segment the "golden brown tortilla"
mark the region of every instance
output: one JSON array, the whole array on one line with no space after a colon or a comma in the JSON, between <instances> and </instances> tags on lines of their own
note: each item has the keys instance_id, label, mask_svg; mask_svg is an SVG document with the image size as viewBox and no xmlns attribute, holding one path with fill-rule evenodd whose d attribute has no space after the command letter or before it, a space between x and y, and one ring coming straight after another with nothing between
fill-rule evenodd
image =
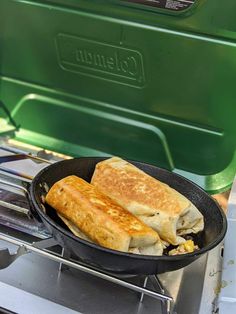
<instances>
[{"instance_id":1,"label":"golden brown tortilla","mask_svg":"<svg viewBox=\"0 0 236 314\"><path fill-rule=\"evenodd\" d=\"M176 245L186 241L181 235L192 233L196 233L204 229L204 225L203 216L195 206L184 196L164 183L157 180L121 158L113 157L97 164L91 182L95 186L103 193L108 196L124 208L135 215L145 223L158 232L161 238L171 244Z\"/></svg>"}]
</instances>

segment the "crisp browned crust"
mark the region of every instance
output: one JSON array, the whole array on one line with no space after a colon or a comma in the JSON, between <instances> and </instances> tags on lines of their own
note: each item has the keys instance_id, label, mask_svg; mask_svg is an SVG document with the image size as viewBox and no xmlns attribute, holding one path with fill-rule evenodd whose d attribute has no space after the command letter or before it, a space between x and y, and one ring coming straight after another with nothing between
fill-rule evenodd
<instances>
[{"instance_id":1,"label":"crisp browned crust","mask_svg":"<svg viewBox=\"0 0 236 314\"><path fill-rule=\"evenodd\" d=\"M113 249L124 251L128 251L129 247L150 245L156 242L159 238L157 233L119 205L103 194L95 187L78 177L74 176L68 176L54 184L46 196L46 202L55 209L63 216L72 222L93 241L103 246Z\"/></svg>"},{"instance_id":2,"label":"crisp browned crust","mask_svg":"<svg viewBox=\"0 0 236 314\"><path fill-rule=\"evenodd\" d=\"M165 184L153 178L131 164L117 157L113 157L113 158L103 161L97 164L91 183L99 188L99 190L107 195L134 214L141 215L149 215L154 214L158 211L162 211L165 213L171 213L171 216L179 215L184 209L188 207L190 202L188 200Z\"/></svg>"}]
</instances>

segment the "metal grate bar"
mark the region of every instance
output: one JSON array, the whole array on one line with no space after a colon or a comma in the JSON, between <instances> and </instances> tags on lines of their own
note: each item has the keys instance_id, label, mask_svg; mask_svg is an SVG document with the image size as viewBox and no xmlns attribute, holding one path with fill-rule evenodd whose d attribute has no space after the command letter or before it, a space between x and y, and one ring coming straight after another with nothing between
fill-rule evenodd
<instances>
[{"instance_id":1,"label":"metal grate bar","mask_svg":"<svg viewBox=\"0 0 236 314\"><path fill-rule=\"evenodd\" d=\"M68 266L89 274L94 276L124 287L129 289L154 298L162 301L166 301L170 302L173 301L173 298L166 294L162 294L154 291L150 289L144 288L134 284L132 284L124 280L118 278L93 269L89 267L76 262L72 262L72 261L65 258L59 256L53 252L46 251L46 250L35 247L35 244L30 244L20 240L4 234L0 233L0 239L8 242L15 245L19 246L27 252L33 252L39 255L54 261L57 262L62 263ZM0 252L0 258L1 256L1 250ZM41 243L42 245L42 240Z\"/></svg>"},{"instance_id":2,"label":"metal grate bar","mask_svg":"<svg viewBox=\"0 0 236 314\"><path fill-rule=\"evenodd\" d=\"M2 206L9 209L22 213L28 216L30 215L30 213L29 209L24 208L10 203L0 200L0 206Z\"/></svg>"}]
</instances>

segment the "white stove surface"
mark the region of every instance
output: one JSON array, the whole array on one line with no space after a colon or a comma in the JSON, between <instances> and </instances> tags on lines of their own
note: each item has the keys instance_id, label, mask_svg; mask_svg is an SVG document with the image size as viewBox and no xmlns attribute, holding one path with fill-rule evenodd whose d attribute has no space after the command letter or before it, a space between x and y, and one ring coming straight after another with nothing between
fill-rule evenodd
<instances>
[{"instance_id":1,"label":"white stove surface","mask_svg":"<svg viewBox=\"0 0 236 314\"><path fill-rule=\"evenodd\" d=\"M231 192L228 205L227 217L228 221L228 229L225 240L223 265L222 272L221 289L219 297L219 314L236 314L236 248L235 244L236 234L236 177L233 185Z\"/></svg>"},{"instance_id":2,"label":"white stove surface","mask_svg":"<svg viewBox=\"0 0 236 314\"><path fill-rule=\"evenodd\" d=\"M26 314L54 314L52 313L61 314L76 314L80 313L50 301L46 299L43 299L33 294L23 291L22 289L16 288L10 285L0 282L0 301L1 307L5 308L12 311L12 312Z\"/></svg>"}]
</instances>

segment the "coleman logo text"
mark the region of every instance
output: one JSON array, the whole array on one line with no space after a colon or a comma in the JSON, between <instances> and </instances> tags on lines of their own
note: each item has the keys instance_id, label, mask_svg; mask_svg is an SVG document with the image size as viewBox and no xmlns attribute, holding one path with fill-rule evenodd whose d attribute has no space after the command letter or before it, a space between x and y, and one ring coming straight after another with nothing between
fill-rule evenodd
<instances>
[{"instance_id":1,"label":"coleman logo text","mask_svg":"<svg viewBox=\"0 0 236 314\"><path fill-rule=\"evenodd\" d=\"M142 55L138 51L119 46L110 45L64 34L59 34L57 37L57 50L61 66L66 70L80 73L124 84L131 85L138 87L142 87L145 83Z\"/></svg>"}]
</instances>

